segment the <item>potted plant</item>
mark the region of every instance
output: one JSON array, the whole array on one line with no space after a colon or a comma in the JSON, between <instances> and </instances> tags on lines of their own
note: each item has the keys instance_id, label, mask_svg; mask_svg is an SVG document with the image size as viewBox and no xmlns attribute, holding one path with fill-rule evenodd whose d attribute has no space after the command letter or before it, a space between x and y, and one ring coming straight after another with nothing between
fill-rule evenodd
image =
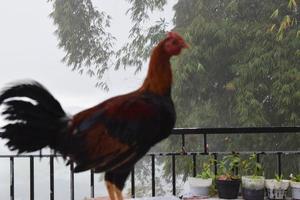
<instances>
[{"instance_id":1,"label":"potted plant","mask_svg":"<svg viewBox=\"0 0 300 200\"><path fill-rule=\"evenodd\" d=\"M264 198L264 189L265 179L263 175L262 177L262 168L261 164L257 162L257 158L256 154L252 154L248 159L242 161L242 168L245 175L246 176L242 176L242 194L244 199L247 200L263 200Z\"/></svg>"},{"instance_id":2,"label":"potted plant","mask_svg":"<svg viewBox=\"0 0 300 200\"><path fill-rule=\"evenodd\" d=\"M292 199L296 200L300 200L300 174L299 174L295 176L292 173L290 176L291 180L290 183L292 195Z\"/></svg>"},{"instance_id":3,"label":"potted plant","mask_svg":"<svg viewBox=\"0 0 300 200\"><path fill-rule=\"evenodd\" d=\"M219 198L230 199L236 199L238 195L241 179L240 181L240 176L238 176L238 169L240 166L240 160L241 162L239 155L235 153L223 157L223 160L218 163L219 169L219 173L217 178L216 179L216 185L218 192L218 194Z\"/></svg>"},{"instance_id":4,"label":"potted plant","mask_svg":"<svg viewBox=\"0 0 300 200\"><path fill-rule=\"evenodd\" d=\"M268 198L271 199L277 200L281 200L286 198L287 192L289 185L289 181L283 179L283 175L275 175L275 179L267 179L265 180L265 184L267 195Z\"/></svg>"},{"instance_id":5,"label":"potted plant","mask_svg":"<svg viewBox=\"0 0 300 200\"><path fill-rule=\"evenodd\" d=\"M208 197L210 193L212 190L212 185L214 177L214 174L211 169L212 165L214 161L211 157L208 162L203 163L203 167L201 173L199 174L195 177L188 177L188 181L190 193L191 194L194 196L203 197L201 198Z\"/></svg>"}]
</instances>

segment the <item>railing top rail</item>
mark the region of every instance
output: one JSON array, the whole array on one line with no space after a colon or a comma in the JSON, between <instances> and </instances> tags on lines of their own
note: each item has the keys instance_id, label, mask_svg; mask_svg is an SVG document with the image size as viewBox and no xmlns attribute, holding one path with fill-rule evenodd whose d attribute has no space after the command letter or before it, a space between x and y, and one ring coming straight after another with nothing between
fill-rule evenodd
<instances>
[{"instance_id":1,"label":"railing top rail","mask_svg":"<svg viewBox=\"0 0 300 200\"><path fill-rule=\"evenodd\" d=\"M300 126L292 126L294 127L288 126L283 126L279 127L238 127L218 128L196 128L198 127L192 128L175 128L172 133L173 134L177 135L188 134L233 134L246 133L248 134L263 133L271 134L276 133L295 133L299 132L300 134Z\"/></svg>"},{"instance_id":2,"label":"railing top rail","mask_svg":"<svg viewBox=\"0 0 300 200\"><path fill-rule=\"evenodd\" d=\"M223 155L232 154L232 152L228 151L213 151L206 153L198 151L194 151L192 152L150 152L146 155L149 156L173 156L171 155L180 156L199 155L211 155L216 154ZM243 155L254 154L252 153L263 155L280 154L287 155L291 155L300 154L300 151L293 151L287 150L284 150L280 151L239 151L236 153ZM41 155L35 154L28 155L24 154L17 155L11 154L13 155L0 155L0 158L31 158L29 157L38 158L48 158L52 157L56 158L60 158L63 156L59 154L53 155L49 154L45 154Z\"/></svg>"}]
</instances>

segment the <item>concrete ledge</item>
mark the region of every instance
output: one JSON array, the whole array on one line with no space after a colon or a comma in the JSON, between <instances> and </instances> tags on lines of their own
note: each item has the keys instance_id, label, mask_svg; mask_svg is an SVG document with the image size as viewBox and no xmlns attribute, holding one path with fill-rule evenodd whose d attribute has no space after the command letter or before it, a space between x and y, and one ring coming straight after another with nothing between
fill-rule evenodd
<instances>
[{"instance_id":1,"label":"concrete ledge","mask_svg":"<svg viewBox=\"0 0 300 200\"><path fill-rule=\"evenodd\" d=\"M127 200L181 200L177 197L171 196L166 196L164 197L150 197L138 198L132 199L130 198L131 199L124 198ZM83 200L111 200L107 197L98 197L96 198L86 198Z\"/></svg>"}]
</instances>

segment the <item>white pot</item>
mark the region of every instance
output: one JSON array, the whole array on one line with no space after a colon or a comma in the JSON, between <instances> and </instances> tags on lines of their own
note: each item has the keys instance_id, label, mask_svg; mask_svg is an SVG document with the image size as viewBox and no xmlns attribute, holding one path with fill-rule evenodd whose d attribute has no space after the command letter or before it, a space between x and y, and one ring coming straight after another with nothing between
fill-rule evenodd
<instances>
[{"instance_id":1,"label":"white pot","mask_svg":"<svg viewBox=\"0 0 300 200\"><path fill-rule=\"evenodd\" d=\"M296 182L292 181L290 183L292 194L292 198L298 200L298 199L300 200L300 182Z\"/></svg>"},{"instance_id":2,"label":"white pot","mask_svg":"<svg viewBox=\"0 0 300 200\"><path fill-rule=\"evenodd\" d=\"M274 179L266 179L265 182L265 187L268 189L278 189L287 190L289 186L289 182L288 180L284 180L278 181Z\"/></svg>"},{"instance_id":3,"label":"white pot","mask_svg":"<svg viewBox=\"0 0 300 200\"><path fill-rule=\"evenodd\" d=\"M207 179L197 178L192 177L188 177L187 182L188 180L189 190L189 191L192 195L197 196L205 197L209 196L209 190L212 184L212 180L211 178Z\"/></svg>"},{"instance_id":4,"label":"white pot","mask_svg":"<svg viewBox=\"0 0 300 200\"><path fill-rule=\"evenodd\" d=\"M265 186L267 190L267 195L269 199L285 199L287 195L287 190L289 186L289 182L288 180L284 180L278 181L274 179L266 179L265 182Z\"/></svg>"},{"instance_id":5,"label":"white pot","mask_svg":"<svg viewBox=\"0 0 300 200\"><path fill-rule=\"evenodd\" d=\"M259 190L264 189L265 185L265 178L262 176L242 176L242 187L245 188L255 190Z\"/></svg>"},{"instance_id":6,"label":"white pot","mask_svg":"<svg viewBox=\"0 0 300 200\"><path fill-rule=\"evenodd\" d=\"M290 181L290 184L291 188L299 188L300 190L300 182L298 182Z\"/></svg>"}]
</instances>

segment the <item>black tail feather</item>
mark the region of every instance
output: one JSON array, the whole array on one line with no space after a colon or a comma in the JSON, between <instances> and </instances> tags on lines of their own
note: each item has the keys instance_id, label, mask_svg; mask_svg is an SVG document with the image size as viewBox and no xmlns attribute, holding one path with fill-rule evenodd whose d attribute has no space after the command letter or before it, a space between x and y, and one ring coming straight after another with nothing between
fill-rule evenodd
<instances>
[{"instance_id":1,"label":"black tail feather","mask_svg":"<svg viewBox=\"0 0 300 200\"><path fill-rule=\"evenodd\" d=\"M27 83L17 84L11 87L10 87L3 92L2 93L0 97L0 104L1 104L8 99L16 97L26 97L36 101L41 105L45 111L50 113L58 117L62 117L66 114L65 113L60 104L51 94L51 93L46 90L41 84L35 81L31 81Z\"/></svg>"},{"instance_id":2,"label":"black tail feather","mask_svg":"<svg viewBox=\"0 0 300 200\"><path fill-rule=\"evenodd\" d=\"M65 139L68 131L68 123L69 119L59 103L42 85L37 82L33 81L28 83L18 84L6 89L0 96L0 104L6 105L2 113L9 122L6 126L2 127L2 131L0 133L0 137L8 140L7 145L11 150L17 150L19 153L36 151L45 147L48 146L64 154L68 152L61 152L61 147L62 139ZM29 101L21 97L23 97L30 99ZM63 151L67 151L67 149L63 149Z\"/></svg>"},{"instance_id":3,"label":"black tail feather","mask_svg":"<svg viewBox=\"0 0 300 200\"><path fill-rule=\"evenodd\" d=\"M4 115L6 120L12 120L10 121L17 120L22 120L37 119L52 120L51 116L45 114L41 106L42 105L33 105L32 103L24 101L16 100L11 100L6 102L5 101L6 108L2 113L2 115Z\"/></svg>"}]
</instances>

